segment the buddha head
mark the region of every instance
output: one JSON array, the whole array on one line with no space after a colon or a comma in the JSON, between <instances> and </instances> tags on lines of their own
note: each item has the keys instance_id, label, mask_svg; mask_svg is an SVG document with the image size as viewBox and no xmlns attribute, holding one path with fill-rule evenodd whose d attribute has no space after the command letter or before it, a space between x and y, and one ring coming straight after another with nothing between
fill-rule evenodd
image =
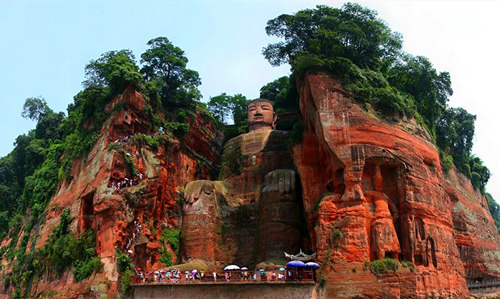
<instances>
[{"instance_id":1,"label":"buddha head","mask_svg":"<svg viewBox=\"0 0 500 299\"><path fill-rule=\"evenodd\" d=\"M249 132L262 129L267 130L271 130L275 129L277 117L274 111L272 103L266 99L259 98L249 102L247 107Z\"/></svg>"}]
</instances>

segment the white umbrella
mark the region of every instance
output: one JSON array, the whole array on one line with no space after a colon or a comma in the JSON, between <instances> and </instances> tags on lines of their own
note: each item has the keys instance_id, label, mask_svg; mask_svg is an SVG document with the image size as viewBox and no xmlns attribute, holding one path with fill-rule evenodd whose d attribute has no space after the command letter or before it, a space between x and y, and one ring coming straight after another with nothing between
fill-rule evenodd
<instances>
[{"instance_id":1,"label":"white umbrella","mask_svg":"<svg viewBox=\"0 0 500 299\"><path fill-rule=\"evenodd\" d=\"M224 270L226 271L235 270L239 270L240 268L239 266L235 265L229 265L225 267Z\"/></svg>"}]
</instances>

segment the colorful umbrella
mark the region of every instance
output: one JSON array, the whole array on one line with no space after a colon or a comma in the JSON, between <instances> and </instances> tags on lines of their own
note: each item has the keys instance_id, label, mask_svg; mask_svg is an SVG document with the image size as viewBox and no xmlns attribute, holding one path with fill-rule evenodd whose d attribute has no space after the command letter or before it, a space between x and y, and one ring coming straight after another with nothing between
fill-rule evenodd
<instances>
[{"instance_id":1,"label":"colorful umbrella","mask_svg":"<svg viewBox=\"0 0 500 299\"><path fill-rule=\"evenodd\" d=\"M283 267L280 267L279 269L280 271L284 271L287 270Z\"/></svg>"},{"instance_id":2,"label":"colorful umbrella","mask_svg":"<svg viewBox=\"0 0 500 299\"><path fill-rule=\"evenodd\" d=\"M242 267L241 270L246 271L249 269L246 267Z\"/></svg>"},{"instance_id":3,"label":"colorful umbrella","mask_svg":"<svg viewBox=\"0 0 500 299\"><path fill-rule=\"evenodd\" d=\"M225 267L224 270L224 271L239 270L240 270L240 267L236 265L229 265Z\"/></svg>"},{"instance_id":4,"label":"colorful umbrella","mask_svg":"<svg viewBox=\"0 0 500 299\"><path fill-rule=\"evenodd\" d=\"M288 267L302 268L306 266L302 261L297 260L293 260L289 262L285 265Z\"/></svg>"},{"instance_id":5,"label":"colorful umbrella","mask_svg":"<svg viewBox=\"0 0 500 299\"><path fill-rule=\"evenodd\" d=\"M320 265L314 262L309 262L305 264L305 266L310 268L317 269L321 266Z\"/></svg>"},{"instance_id":6,"label":"colorful umbrella","mask_svg":"<svg viewBox=\"0 0 500 299\"><path fill-rule=\"evenodd\" d=\"M137 269L136 267L136 270L141 271L142 269L138 267Z\"/></svg>"}]
</instances>

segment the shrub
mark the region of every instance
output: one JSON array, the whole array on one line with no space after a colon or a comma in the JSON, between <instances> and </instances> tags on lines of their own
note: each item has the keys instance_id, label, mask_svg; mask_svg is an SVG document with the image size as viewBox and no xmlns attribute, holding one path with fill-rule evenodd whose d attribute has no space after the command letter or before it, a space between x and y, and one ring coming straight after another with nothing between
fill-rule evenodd
<instances>
[{"instance_id":1,"label":"shrub","mask_svg":"<svg viewBox=\"0 0 500 299\"><path fill-rule=\"evenodd\" d=\"M403 268L408 268L412 273L415 269L415 268L414 264L410 261L401 261L401 264Z\"/></svg>"},{"instance_id":2,"label":"shrub","mask_svg":"<svg viewBox=\"0 0 500 299\"><path fill-rule=\"evenodd\" d=\"M122 294L128 295L130 291L130 286L134 277L134 273L132 270L128 269L123 273L123 274L121 278L120 287Z\"/></svg>"},{"instance_id":3,"label":"shrub","mask_svg":"<svg viewBox=\"0 0 500 299\"><path fill-rule=\"evenodd\" d=\"M5 246L1 246L0 249L0 259L2 259L4 255L8 248L6 244Z\"/></svg>"},{"instance_id":4,"label":"shrub","mask_svg":"<svg viewBox=\"0 0 500 299\"><path fill-rule=\"evenodd\" d=\"M399 268L399 264L397 260L392 258L383 258L385 259L377 260L371 262L370 267L370 271L374 274L376 275L388 273L389 271L393 271L394 272Z\"/></svg>"},{"instance_id":5,"label":"shrub","mask_svg":"<svg viewBox=\"0 0 500 299\"><path fill-rule=\"evenodd\" d=\"M91 230L87 230L78 238L69 232L69 226L73 218L69 213L69 209L65 209L61 215L59 225L55 227L49 236L49 240L42 249L37 250L35 259L33 263L35 273L41 274L46 271L53 271L59 276L74 266L73 273L76 281L82 280L88 277L94 272L101 272L103 265L99 257L96 257L95 245L96 241L96 234Z\"/></svg>"},{"instance_id":6,"label":"shrub","mask_svg":"<svg viewBox=\"0 0 500 299\"><path fill-rule=\"evenodd\" d=\"M126 166L128 176L134 176L139 174L139 172L135 164L135 163L129 153L127 153L124 149L120 149L119 151L123 156L124 162Z\"/></svg>"},{"instance_id":7,"label":"shrub","mask_svg":"<svg viewBox=\"0 0 500 299\"><path fill-rule=\"evenodd\" d=\"M120 148L120 143L116 142L112 142L114 143L110 143L108 147L108 151L116 150L117 152Z\"/></svg>"},{"instance_id":8,"label":"shrub","mask_svg":"<svg viewBox=\"0 0 500 299\"><path fill-rule=\"evenodd\" d=\"M363 265L363 270L365 271L369 269L370 267L370 262L367 260L366 259Z\"/></svg>"},{"instance_id":9,"label":"shrub","mask_svg":"<svg viewBox=\"0 0 500 299\"><path fill-rule=\"evenodd\" d=\"M133 268L132 259L122 252L118 250L117 249L116 255L118 268L119 272L124 272Z\"/></svg>"},{"instance_id":10,"label":"shrub","mask_svg":"<svg viewBox=\"0 0 500 299\"><path fill-rule=\"evenodd\" d=\"M90 259L83 261L79 261L75 262L75 265L73 271L74 276L76 281L80 281L84 279L89 277L92 273L97 272L101 272L103 267L103 263L101 261L99 257L94 257Z\"/></svg>"},{"instance_id":11,"label":"shrub","mask_svg":"<svg viewBox=\"0 0 500 299\"><path fill-rule=\"evenodd\" d=\"M175 229L167 229L162 231L160 239L163 245L163 248L159 251L161 256L160 257L160 261L166 265L167 266L171 266L172 264L172 256L170 252L168 250L167 244L169 244L174 252L178 254L179 245L180 239L180 231Z\"/></svg>"},{"instance_id":12,"label":"shrub","mask_svg":"<svg viewBox=\"0 0 500 299\"><path fill-rule=\"evenodd\" d=\"M188 132L189 130L189 124L185 123L175 122L167 122L164 129L168 132L172 132L173 133L177 136L180 136Z\"/></svg>"},{"instance_id":13,"label":"shrub","mask_svg":"<svg viewBox=\"0 0 500 299\"><path fill-rule=\"evenodd\" d=\"M326 283L326 279L323 275L319 280L318 283L320 287L324 287Z\"/></svg>"},{"instance_id":14,"label":"shrub","mask_svg":"<svg viewBox=\"0 0 500 299\"><path fill-rule=\"evenodd\" d=\"M160 261L168 267L172 265L172 257L170 253L166 248L162 248L164 249L160 249L159 252L161 256L160 257Z\"/></svg>"},{"instance_id":15,"label":"shrub","mask_svg":"<svg viewBox=\"0 0 500 299\"><path fill-rule=\"evenodd\" d=\"M336 243L340 242L343 237L343 233L342 232L339 228L335 227L332 227L332 233L331 231L332 237L332 239L334 243Z\"/></svg>"},{"instance_id":16,"label":"shrub","mask_svg":"<svg viewBox=\"0 0 500 299\"><path fill-rule=\"evenodd\" d=\"M141 145L146 145L150 148L155 151L157 150L159 145L159 141L156 139L150 136L142 134L137 134L139 135L135 135L132 139L136 144Z\"/></svg>"},{"instance_id":17,"label":"shrub","mask_svg":"<svg viewBox=\"0 0 500 299\"><path fill-rule=\"evenodd\" d=\"M442 168L446 171L450 170L453 166L454 165L453 158L452 156L445 153L441 151L440 150L441 162Z\"/></svg>"},{"instance_id":18,"label":"shrub","mask_svg":"<svg viewBox=\"0 0 500 299\"><path fill-rule=\"evenodd\" d=\"M166 230L162 230L160 240L163 243L168 242L174 251L176 254L179 248L180 236L180 231L176 229L164 229Z\"/></svg>"}]
</instances>

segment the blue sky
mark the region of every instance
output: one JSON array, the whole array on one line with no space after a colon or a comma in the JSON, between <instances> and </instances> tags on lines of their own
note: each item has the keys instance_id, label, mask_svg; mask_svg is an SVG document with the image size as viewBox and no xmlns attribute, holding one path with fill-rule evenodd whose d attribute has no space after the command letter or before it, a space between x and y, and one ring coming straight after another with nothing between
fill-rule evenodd
<instances>
[{"instance_id":1,"label":"blue sky","mask_svg":"<svg viewBox=\"0 0 500 299\"><path fill-rule=\"evenodd\" d=\"M188 67L199 72L202 80L201 90L204 101L223 92L230 94L241 93L249 98L255 98L264 84L289 73L289 66L271 67L261 54L262 48L274 40L265 34L266 21L284 13L293 13L304 8L313 7L319 3L340 7L344 1L263 1L75 1L44 1L0 0L0 157L12 151L15 138L33 128L35 124L21 117L22 106L26 97L43 96L54 111L64 111L76 93L82 89L81 83L84 79L84 67L91 60L110 50L131 49L138 59L147 47L147 40L160 36L166 36L177 46L183 49L190 62ZM449 104L466 108L471 113L477 115L474 151L493 172L487 190L500 200L500 139L497 132L500 126L497 121L500 104L497 88L500 46L498 31L500 21L496 15L500 8L499 1L358 1L362 5L376 10L392 29L403 34L407 52L428 57L438 71L450 71L454 93Z\"/></svg>"}]
</instances>

